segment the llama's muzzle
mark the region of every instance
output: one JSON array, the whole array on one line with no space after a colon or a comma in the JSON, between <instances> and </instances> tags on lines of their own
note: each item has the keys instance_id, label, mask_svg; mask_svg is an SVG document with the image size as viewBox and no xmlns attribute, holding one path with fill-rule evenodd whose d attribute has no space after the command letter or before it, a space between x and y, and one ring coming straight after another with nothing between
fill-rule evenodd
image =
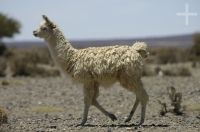
<instances>
[{"instance_id":1,"label":"llama's muzzle","mask_svg":"<svg viewBox=\"0 0 200 132\"><path fill-rule=\"evenodd\" d=\"M33 34L36 38L38 34L37 35L37 31L33 31Z\"/></svg>"}]
</instances>

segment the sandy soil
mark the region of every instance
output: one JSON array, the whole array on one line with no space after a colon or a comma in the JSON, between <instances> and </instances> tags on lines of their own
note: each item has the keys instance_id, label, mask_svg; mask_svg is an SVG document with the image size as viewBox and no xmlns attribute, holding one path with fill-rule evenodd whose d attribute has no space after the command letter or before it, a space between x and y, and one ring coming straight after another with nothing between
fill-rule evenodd
<instances>
[{"instance_id":1,"label":"sandy soil","mask_svg":"<svg viewBox=\"0 0 200 132\"><path fill-rule=\"evenodd\" d=\"M83 109L83 102L82 87L74 85L68 80L59 77L53 78L14 78L8 80L9 85L0 85L0 106L6 109L8 113L8 124L4 124L0 126L0 132L49 132L53 131L57 132L74 131L83 131L87 132L90 131L94 132L99 131L105 132L140 131L153 131L157 132L164 131L170 131L191 132L200 131L200 111L187 111L183 116L177 116L170 113L165 116L160 116L159 114L160 106L157 101L158 99L163 101L170 105L166 88L169 86L174 86L177 90L183 94L183 105L193 105L200 104L200 71L197 69L192 77L144 77L142 78L145 88L149 94L150 100L148 104L145 123L142 127L136 127L135 124L139 121L140 115L140 107L139 107L130 123L124 123L125 119L132 107L135 99L135 95L123 89L116 83L112 88L108 89L101 88L100 91L99 101L108 111L112 112L117 116L118 120L113 122L107 117L106 117L94 107L90 108L88 120L85 127L75 127L81 120ZM0 83L6 79L4 78L0 78Z\"/></svg>"}]
</instances>

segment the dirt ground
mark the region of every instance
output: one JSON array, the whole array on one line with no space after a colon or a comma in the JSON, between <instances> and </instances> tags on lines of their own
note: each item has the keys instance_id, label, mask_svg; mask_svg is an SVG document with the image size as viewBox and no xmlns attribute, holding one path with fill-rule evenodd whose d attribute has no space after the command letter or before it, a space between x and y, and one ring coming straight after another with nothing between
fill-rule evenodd
<instances>
[{"instance_id":1,"label":"dirt ground","mask_svg":"<svg viewBox=\"0 0 200 132\"><path fill-rule=\"evenodd\" d=\"M4 124L0 126L0 132L49 132L53 131L57 132L80 131L104 132L143 131L154 131L152 132L168 131L193 132L200 131L200 110L185 111L184 115L179 116L169 113L164 116L159 116L160 107L158 100L165 102L170 106L170 101L169 101L166 88L169 86L174 86L178 92L182 92L183 96L183 105L196 106L200 105L200 70L193 70L193 76L189 77L143 77L142 79L145 88L150 96L150 100L147 107L146 118L144 125L139 128L135 126L140 118L140 106L137 110L130 123L124 123L124 122L132 107L135 99L135 95L123 89L117 84L108 89L100 88L100 95L98 99L100 103L109 111L113 113L117 116L118 120L113 122L94 107L90 108L88 120L85 126L81 127L76 127L77 124L81 122L81 120L83 109L83 100L82 89L79 85L75 85L69 80L60 77L48 78L31 78L19 77L7 80L9 84L0 85L0 107L4 108L8 114L8 124ZM0 83L6 80L5 78L0 78Z\"/></svg>"}]
</instances>

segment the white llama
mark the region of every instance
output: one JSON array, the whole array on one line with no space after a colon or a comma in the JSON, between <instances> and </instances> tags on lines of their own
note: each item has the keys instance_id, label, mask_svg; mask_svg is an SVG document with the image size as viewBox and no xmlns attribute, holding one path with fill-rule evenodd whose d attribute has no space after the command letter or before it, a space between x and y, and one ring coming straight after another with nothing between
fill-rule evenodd
<instances>
[{"instance_id":1,"label":"white llama","mask_svg":"<svg viewBox=\"0 0 200 132\"><path fill-rule=\"evenodd\" d=\"M130 121L139 103L141 104L141 119L138 125L142 125L145 119L146 105L149 98L142 84L141 79L142 72L143 66L143 60L148 56L147 45L142 42L137 42L132 46L117 46L97 47L93 47L82 49L76 49L72 47L68 40L66 40L63 34L57 26L44 15L43 16L44 21L37 30L33 31L34 36L45 39L44 40L48 43L48 47L50 51L52 57L55 62L59 65L62 70L66 74L70 75L72 79L79 82L83 84L84 100L84 110L82 122L78 125L83 125L86 123L89 109L90 106L93 105L113 121L117 119L115 115L107 111L98 103L97 98L99 95L99 85L107 87L118 81L124 88L136 94L136 100L130 113L128 117L125 121L126 122Z\"/></svg>"}]
</instances>

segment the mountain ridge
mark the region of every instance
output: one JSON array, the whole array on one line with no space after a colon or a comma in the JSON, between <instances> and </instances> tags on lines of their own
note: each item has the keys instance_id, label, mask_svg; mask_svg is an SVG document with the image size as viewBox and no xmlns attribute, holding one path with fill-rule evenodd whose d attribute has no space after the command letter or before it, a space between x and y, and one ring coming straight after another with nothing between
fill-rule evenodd
<instances>
[{"instance_id":1,"label":"mountain ridge","mask_svg":"<svg viewBox=\"0 0 200 132\"><path fill-rule=\"evenodd\" d=\"M108 39L102 39L84 40L74 40L70 41L75 48L96 47L98 46L115 45L131 45L135 42L139 41L143 41L147 43L150 47L179 47L186 48L191 47L193 43L192 40L192 34L188 34L186 35L176 35L172 36L156 37L138 38L128 38L122 39L124 38ZM41 47L46 45L45 42L41 41L16 41L12 42L9 42L5 44L9 47L12 47L25 48L37 46Z\"/></svg>"}]
</instances>

